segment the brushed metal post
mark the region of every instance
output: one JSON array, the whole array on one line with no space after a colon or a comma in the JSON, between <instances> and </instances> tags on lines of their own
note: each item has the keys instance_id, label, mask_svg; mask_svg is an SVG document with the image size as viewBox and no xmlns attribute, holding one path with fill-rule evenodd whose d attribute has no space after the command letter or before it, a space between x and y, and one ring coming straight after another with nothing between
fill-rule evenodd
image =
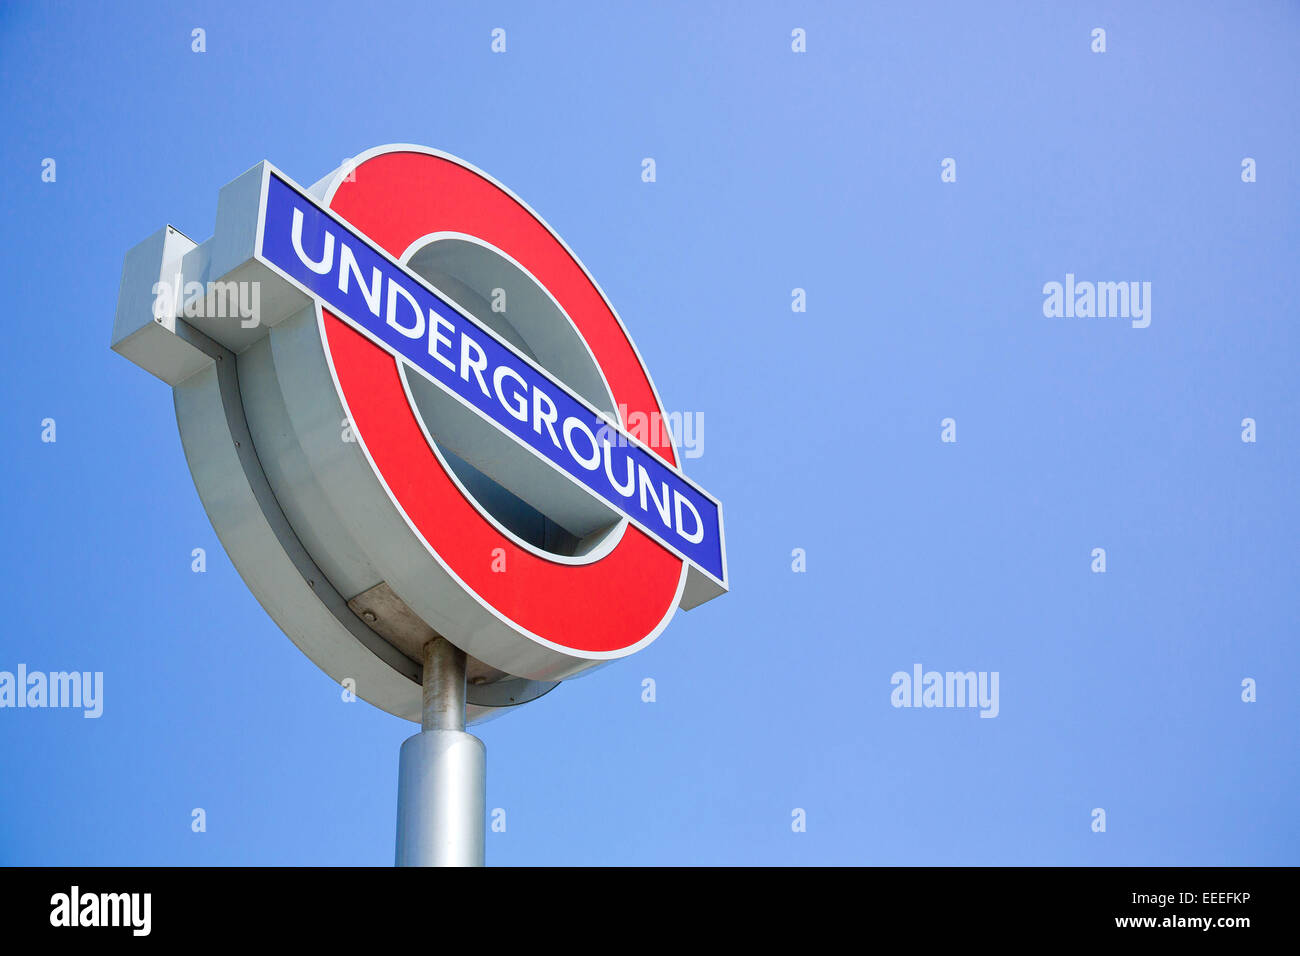
<instances>
[{"instance_id":1,"label":"brushed metal post","mask_svg":"<svg viewBox=\"0 0 1300 956\"><path fill-rule=\"evenodd\" d=\"M428 642L423 649L423 703L421 732L405 740L400 750L396 850L396 866L482 866L484 862L486 753L482 741L465 731L466 709L466 654L439 636Z\"/></svg>"}]
</instances>

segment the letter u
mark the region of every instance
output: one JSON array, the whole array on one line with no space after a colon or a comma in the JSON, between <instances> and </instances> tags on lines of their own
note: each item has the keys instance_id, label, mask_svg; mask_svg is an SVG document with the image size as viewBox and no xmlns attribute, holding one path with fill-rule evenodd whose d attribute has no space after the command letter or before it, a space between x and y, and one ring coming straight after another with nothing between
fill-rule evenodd
<instances>
[{"instance_id":1,"label":"letter u","mask_svg":"<svg viewBox=\"0 0 1300 956\"><path fill-rule=\"evenodd\" d=\"M608 441L603 441L604 449L605 470L611 484L622 497L629 497L633 494L635 483L634 463L629 455L625 459L627 466L627 481L625 487L619 484L613 474L611 457L612 443Z\"/></svg>"},{"instance_id":2,"label":"letter u","mask_svg":"<svg viewBox=\"0 0 1300 956\"><path fill-rule=\"evenodd\" d=\"M302 262L315 273L323 275L332 269L334 250L334 236L329 231L325 231L324 249L321 260L313 261L305 252L302 245L303 215L302 210L295 206L293 211L292 232L292 241L294 250Z\"/></svg>"}]
</instances>

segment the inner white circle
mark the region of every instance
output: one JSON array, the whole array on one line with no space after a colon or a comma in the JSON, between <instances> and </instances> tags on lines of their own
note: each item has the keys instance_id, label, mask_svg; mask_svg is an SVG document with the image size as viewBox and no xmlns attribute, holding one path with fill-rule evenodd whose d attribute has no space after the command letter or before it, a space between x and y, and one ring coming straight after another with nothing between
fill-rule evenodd
<instances>
[{"instance_id":1,"label":"inner white circle","mask_svg":"<svg viewBox=\"0 0 1300 956\"><path fill-rule=\"evenodd\" d=\"M495 427L481 420L466 425L476 413L418 372L411 373L405 360L396 360L409 402L432 450L466 499L499 531L525 549L548 560L572 564L592 563L612 551L628 526L628 519L538 458L532 474L509 475L510 489L490 474L493 455L476 455L478 442L463 436L482 436ZM462 309L617 423L622 423L608 384L590 348L556 299L524 268L500 248L463 233L441 232L423 236L408 247L400 261Z\"/></svg>"}]
</instances>

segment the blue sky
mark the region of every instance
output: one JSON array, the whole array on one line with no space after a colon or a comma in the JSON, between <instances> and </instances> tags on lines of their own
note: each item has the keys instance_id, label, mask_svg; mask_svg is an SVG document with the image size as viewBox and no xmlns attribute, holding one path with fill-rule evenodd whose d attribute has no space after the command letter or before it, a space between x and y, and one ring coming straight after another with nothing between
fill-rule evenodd
<instances>
[{"instance_id":1,"label":"blue sky","mask_svg":"<svg viewBox=\"0 0 1300 956\"><path fill-rule=\"evenodd\" d=\"M413 141L455 153L510 185L568 241L619 309L669 408L704 413L704 456L685 465L726 507L731 594L676 619L655 644L476 731L489 747L488 807L506 809L507 832L488 834L489 864L1297 864L1297 733L1298 351L1300 8L1293 4L707 4L312 4L6 5L0 13L0 163L6 175L0 265L9 315L0 408L6 470L0 562L9 598L0 669L103 671L105 713L0 709L0 863L57 864L390 864L398 747L415 726L354 702L290 644L248 593L214 536L184 462L167 387L107 349L124 251L168 222L200 240L211 234L218 188L263 158L307 184L370 145ZM891 707L891 674L923 668L1000 673L1000 713ZM1043 316L1043 286L1071 273L1081 280L1151 282L1151 323ZM208 549L207 573L190 572L192 548ZM191 833L192 808L207 811L207 833ZM494 27L506 29L507 53L489 51ZM792 29L807 30L807 53L791 52ZM791 312L791 289L806 289L807 312ZM957 182L940 182L943 158L956 159ZM642 158L656 159L657 182L641 182ZM656 679L657 702L641 702L642 678ZM791 549L806 550L807 572L791 572ZM1241 181L1242 158L1256 160L1257 182ZM40 441L44 418L57 421L57 442ZM206 53L191 52L193 28L206 30ZM1106 29L1106 53L1090 51L1095 27ZM1106 809L1106 833L1092 832L1092 809ZM1240 440L1245 417L1257 421L1257 442ZM792 809L806 810L807 832L792 832ZM1241 701L1244 678L1257 681L1257 702Z\"/></svg>"}]
</instances>

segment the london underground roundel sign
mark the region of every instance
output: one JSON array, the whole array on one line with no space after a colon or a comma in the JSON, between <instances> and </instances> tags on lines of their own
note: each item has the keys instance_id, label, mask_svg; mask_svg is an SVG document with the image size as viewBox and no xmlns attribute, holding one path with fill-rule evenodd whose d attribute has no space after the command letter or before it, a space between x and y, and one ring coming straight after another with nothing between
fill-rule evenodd
<instances>
[{"instance_id":1,"label":"london underground roundel sign","mask_svg":"<svg viewBox=\"0 0 1300 956\"><path fill-rule=\"evenodd\" d=\"M682 473L670 428L629 430L628 421L669 421L645 365L612 306L571 250L530 208L495 180L460 160L426 148L404 145L370 149L308 189L262 162L222 190L213 239L197 245L169 226L127 255L113 347L173 384L186 456L214 526L249 587L291 638L335 679L354 679L357 695L412 720L419 715L419 647L435 633L469 654L471 719L532 699L567 677L645 646L660 634L678 607L693 608L728 589L721 505ZM256 306L218 316L222 299ZM159 288L173 295L159 310Z\"/></svg>"}]
</instances>

